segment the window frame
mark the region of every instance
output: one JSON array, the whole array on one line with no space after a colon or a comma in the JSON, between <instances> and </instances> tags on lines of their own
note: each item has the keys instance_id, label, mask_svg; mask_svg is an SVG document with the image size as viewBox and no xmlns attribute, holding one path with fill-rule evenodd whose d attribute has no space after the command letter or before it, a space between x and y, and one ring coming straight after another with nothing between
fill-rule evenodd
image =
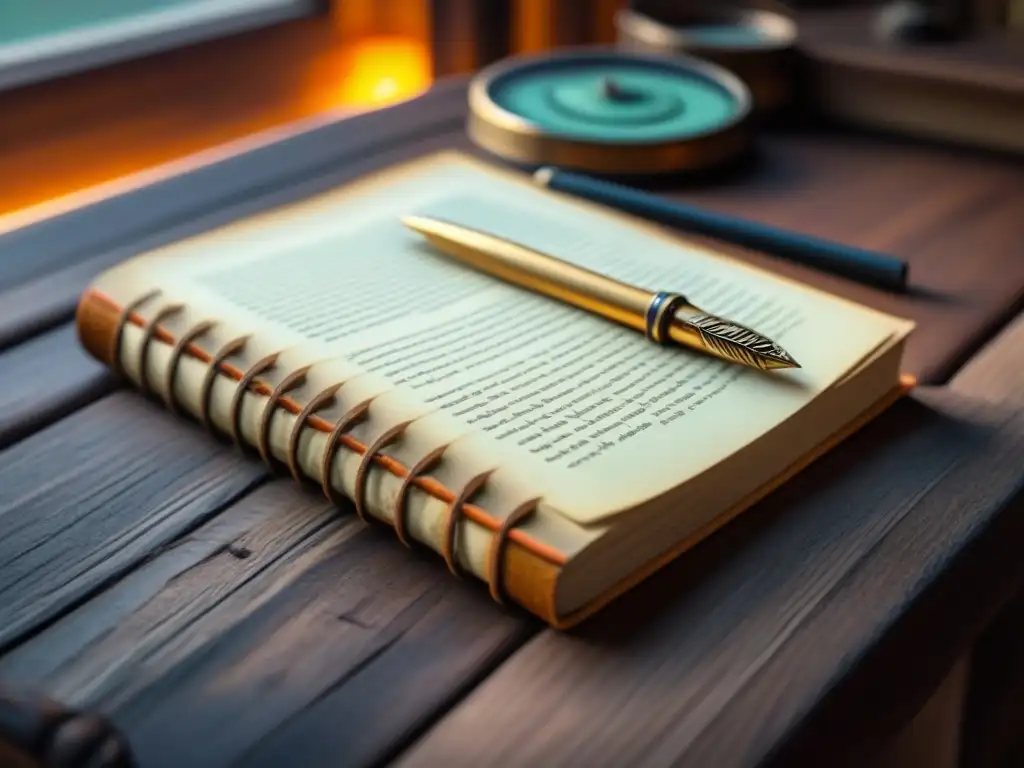
<instances>
[{"instance_id":1,"label":"window frame","mask_svg":"<svg viewBox=\"0 0 1024 768\"><path fill-rule=\"evenodd\" d=\"M174 8L141 14L131 19L122 19L94 27L44 36L21 42L0 44L0 92L148 55L324 13L329 9L329 0L206 0L201 6Z\"/></svg>"}]
</instances>

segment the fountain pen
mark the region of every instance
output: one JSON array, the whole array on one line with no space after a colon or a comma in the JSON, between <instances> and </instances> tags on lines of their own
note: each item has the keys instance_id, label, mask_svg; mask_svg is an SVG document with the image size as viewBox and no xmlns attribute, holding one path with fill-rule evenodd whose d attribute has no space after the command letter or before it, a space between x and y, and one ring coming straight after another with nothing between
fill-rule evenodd
<instances>
[{"instance_id":1,"label":"fountain pen","mask_svg":"<svg viewBox=\"0 0 1024 768\"><path fill-rule=\"evenodd\" d=\"M403 217L402 223L447 255L485 274L576 307L644 333L649 341L663 345L675 344L700 351L728 361L765 371L800 367L793 357L775 342L762 334L733 321L705 312L681 294L663 291L650 291L627 284L496 235L442 219L415 215Z\"/></svg>"}]
</instances>

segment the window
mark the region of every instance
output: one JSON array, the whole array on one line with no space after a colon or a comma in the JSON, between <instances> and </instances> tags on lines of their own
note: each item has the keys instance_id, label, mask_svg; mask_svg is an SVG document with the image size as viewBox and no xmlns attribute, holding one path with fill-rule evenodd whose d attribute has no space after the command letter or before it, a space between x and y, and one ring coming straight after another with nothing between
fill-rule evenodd
<instances>
[{"instance_id":1,"label":"window","mask_svg":"<svg viewBox=\"0 0 1024 768\"><path fill-rule=\"evenodd\" d=\"M0 0L0 89L14 87L196 42L314 14L324 7L322 0Z\"/></svg>"}]
</instances>

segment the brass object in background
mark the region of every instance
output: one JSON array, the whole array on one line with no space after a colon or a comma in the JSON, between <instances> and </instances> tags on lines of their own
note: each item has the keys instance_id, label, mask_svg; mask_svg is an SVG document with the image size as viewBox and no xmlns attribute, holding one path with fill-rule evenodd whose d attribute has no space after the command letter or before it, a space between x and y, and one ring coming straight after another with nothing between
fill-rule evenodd
<instances>
[{"instance_id":1,"label":"brass object in background","mask_svg":"<svg viewBox=\"0 0 1024 768\"><path fill-rule=\"evenodd\" d=\"M670 0L635 0L615 16L619 45L625 50L668 55L690 55L712 61L736 74L752 91L756 111L763 113L778 111L792 102L795 92L795 48L798 27L789 16L779 12L730 6L719 2L681 2Z\"/></svg>"},{"instance_id":2,"label":"brass object in background","mask_svg":"<svg viewBox=\"0 0 1024 768\"><path fill-rule=\"evenodd\" d=\"M736 76L712 63L686 57L663 57L631 53L603 47L584 47L532 56L515 57L486 68L473 79L469 91L468 135L478 146L511 163L533 167L551 165L602 175L647 176L705 170L730 163L747 152L753 144L752 103L749 90Z\"/></svg>"}]
</instances>

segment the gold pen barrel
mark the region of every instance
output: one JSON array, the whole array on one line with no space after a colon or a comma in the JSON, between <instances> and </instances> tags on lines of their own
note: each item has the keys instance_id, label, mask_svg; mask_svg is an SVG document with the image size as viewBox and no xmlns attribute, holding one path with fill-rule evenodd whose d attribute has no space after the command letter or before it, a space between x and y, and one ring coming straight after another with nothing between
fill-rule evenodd
<instances>
[{"instance_id":1,"label":"gold pen barrel","mask_svg":"<svg viewBox=\"0 0 1024 768\"><path fill-rule=\"evenodd\" d=\"M664 344L671 341L730 361L762 370L800 367L790 355L770 339L740 324L706 313L679 294L644 290L497 236L431 217L409 216L402 219L405 225L422 235L442 252L482 272L510 283L588 311L641 332L654 343Z\"/></svg>"},{"instance_id":2,"label":"gold pen barrel","mask_svg":"<svg viewBox=\"0 0 1024 768\"><path fill-rule=\"evenodd\" d=\"M432 218L409 216L402 219L405 225L418 232L445 253L485 273L527 289L584 309L643 332L645 328L645 314L654 294L575 265L495 236Z\"/></svg>"}]
</instances>

